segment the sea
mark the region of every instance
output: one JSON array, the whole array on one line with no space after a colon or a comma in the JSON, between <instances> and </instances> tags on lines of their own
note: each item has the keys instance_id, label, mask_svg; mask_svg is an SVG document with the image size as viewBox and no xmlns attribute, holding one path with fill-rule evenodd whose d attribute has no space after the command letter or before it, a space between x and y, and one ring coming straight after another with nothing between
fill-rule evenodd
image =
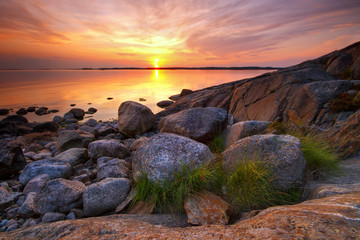
<instances>
[{"instance_id":1,"label":"sea","mask_svg":"<svg viewBox=\"0 0 360 240\"><path fill-rule=\"evenodd\" d=\"M31 106L40 107L46 107L50 110L58 110L58 112L39 116L32 112L24 115L30 122L38 122L51 121L56 114L62 116L72 108L81 108L86 111L91 107L99 110L94 114L86 115L86 119L90 117L99 120L109 120L116 119L118 108L122 102L131 100L142 103L151 109L155 114L162 110L157 105L158 101L167 100L170 95L179 94L182 89L197 90L216 85L257 76L274 70L147 70L142 70L0 70L0 108L10 109L9 115L14 115L19 108L26 108ZM6 117L0 115L0 120Z\"/></svg>"}]
</instances>

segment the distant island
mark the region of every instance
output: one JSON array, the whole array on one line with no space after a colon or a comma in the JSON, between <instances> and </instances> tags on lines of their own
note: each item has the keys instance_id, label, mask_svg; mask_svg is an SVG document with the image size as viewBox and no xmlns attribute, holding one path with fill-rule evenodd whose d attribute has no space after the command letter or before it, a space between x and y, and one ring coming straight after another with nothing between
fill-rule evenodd
<instances>
[{"instance_id":1,"label":"distant island","mask_svg":"<svg viewBox=\"0 0 360 240\"><path fill-rule=\"evenodd\" d=\"M265 67L249 66L247 67L157 67L159 68L151 67L147 68L131 67L124 67L104 68L82 68L79 70L276 70L281 69L283 68L271 67Z\"/></svg>"}]
</instances>

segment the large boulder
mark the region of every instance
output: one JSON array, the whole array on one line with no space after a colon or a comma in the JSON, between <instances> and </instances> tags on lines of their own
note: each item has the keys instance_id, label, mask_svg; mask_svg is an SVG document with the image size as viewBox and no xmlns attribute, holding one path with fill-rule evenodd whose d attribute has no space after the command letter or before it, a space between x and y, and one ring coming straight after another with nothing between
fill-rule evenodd
<instances>
[{"instance_id":1,"label":"large boulder","mask_svg":"<svg viewBox=\"0 0 360 240\"><path fill-rule=\"evenodd\" d=\"M34 203L34 211L38 214L42 215L48 212L54 212L67 213L74 208L80 207L82 204L82 196L85 189L85 185L81 182L77 181L72 181L64 179L55 179L48 182L42 190L38 193L36 195Z\"/></svg>"},{"instance_id":2,"label":"large boulder","mask_svg":"<svg viewBox=\"0 0 360 240\"><path fill-rule=\"evenodd\" d=\"M129 137L133 137L141 134L152 128L155 125L156 119L151 110L147 107L143 105L136 102L130 101L126 101L121 104L118 110L118 126L119 132Z\"/></svg>"},{"instance_id":3,"label":"large boulder","mask_svg":"<svg viewBox=\"0 0 360 240\"><path fill-rule=\"evenodd\" d=\"M73 167L79 164L86 162L88 159L88 150L85 148L71 148L55 156L54 159L57 160L63 161L68 163Z\"/></svg>"},{"instance_id":4,"label":"large boulder","mask_svg":"<svg viewBox=\"0 0 360 240\"><path fill-rule=\"evenodd\" d=\"M208 147L203 144L182 136L168 133L160 133L151 138L141 147L134 154L132 162L134 178L136 179L141 176L142 172L146 173L149 179L155 182L162 182L166 180L170 180L174 177L174 173L180 170L184 164L191 167L189 168L195 168L202 165L211 159L212 155Z\"/></svg>"},{"instance_id":5,"label":"large boulder","mask_svg":"<svg viewBox=\"0 0 360 240\"><path fill-rule=\"evenodd\" d=\"M186 212L188 219L189 224L194 225L199 225L222 224L224 225L228 224L229 218L228 213L230 209L230 205L218 196L210 192L205 191L198 193L193 195L189 195L184 202L184 208Z\"/></svg>"},{"instance_id":6,"label":"large boulder","mask_svg":"<svg viewBox=\"0 0 360 240\"><path fill-rule=\"evenodd\" d=\"M106 140L105 139L96 141L90 143L88 149L90 158L96 159L100 157L105 156L117 158L124 158L128 156L129 156L129 152L124 144L117 140L112 139L110 140Z\"/></svg>"},{"instance_id":7,"label":"large boulder","mask_svg":"<svg viewBox=\"0 0 360 240\"><path fill-rule=\"evenodd\" d=\"M240 139L260 133L265 130L268 126L270 122L264 121L243 121L234 124L226 129L223 133L222 136L223 141L224 139L224 144L226 148L230 146L234 143Z\"/></svg>"},{"instance_id":8,"label":"large boulder","mask_svg":"<svg viewBox=\"0 0 360 240\"><path fill-rule=\"evenodd\" d=\"M94 141L95 139L94 135L90 134L91 133L81 131L73 130L66 130L60 132L59 137L57 143L57 148L59 151L63 151L67 150L71 148L87 148L90 142Z\"/></svg>"},{"instance_id":9,"label":"large boulder","mask_svg":"<svg viewBox=\"0 0 360 240\"><path fill-rule=\"evenodd\" d=\"M83 194L83 207L85 216L97 216L110 211L115 210L120 203L126 199L127 195L131 188L131 183L129 179L123 178L107 178L99 182L91 185L87 187Z\"/></svg>"},{"instance_id":10,"label":"large boulder","mask_svg":"<svg viewBox=\"0 0 360 240\"><path fill-rule=\"evenodd\" d=\"M275 176L274 183L273 181L275 187L281 190L287 190L295 186L299 186L302 182L304 174L306 162L302 152L300 140L290 135L276 135L270 134L268 135L256 135L241 139L228 148L222 155L223 157L223 164L224 170L228 173L232 173L235 169L237 165L246 161L261 161L268 166L269 166Z\"/></svg>"},{"instance_id":11,"label":"large boulder","mask_svg":"<svg viewBox=\"0 0 360 240\"><path fill-rule=\"evenodd\" d=\"M25 166L26 165L26 161L23 153L21 148L19 147L13 147L7 146L7 145L4 141L0 141L0 179L7 179L9 178L16 173L17 173L22 170Z\"/></svg>"},{"instance_id":12,"label":"large boulder","mask_svg":"<svg viewBox=\"0 0 360 240\"><path fill-rule=\"evenodd\" d=\"M47 174L50 178L50 179L61 178L69 178L71 174L71 165L68 163L63 161L50 159L43 159L45 160L40 160L26 165L19 178L21 184L25 185L32 179L38 176L43 174Z\"/></svg>"},{"instance_id":13,"label":"large boulder","mask_svg":"<svg viewBox=\"0 0 360 240\"><path fill-rule=\"evenodd\" d=\"M97 180L101 180L105 178L128 178L129 176L129 172L128 163L124 160L116 158L111 159L111 157L108 161L107 157L103 157L98 159L97 164Z\"/></svg>"},{"instance_id":14,"label":"large boulder","mask_svg":"<svg viewBox=\"0 0 360 240\"><path fill-rule=\"evenodd\" d=\"M166 132L173 133L187 137L195 140L201 142L206 143L212 140L216 135L220 134L226 125L227 115L227 111L223 109L219 108L210 107L206 108L199 108L194 108L185 110L168 116L160 120L159 124L159 128L161 132Z\"/></svg>"}]
</instances>

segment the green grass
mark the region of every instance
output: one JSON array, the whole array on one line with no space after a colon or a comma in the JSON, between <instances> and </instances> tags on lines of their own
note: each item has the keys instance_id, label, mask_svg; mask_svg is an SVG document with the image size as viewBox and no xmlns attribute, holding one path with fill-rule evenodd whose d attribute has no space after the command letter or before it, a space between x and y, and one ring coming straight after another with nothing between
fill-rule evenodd
<instances>
[{"instance_id":1,"label":"green grass","mask_svg":"<svg viewBox=\"0 0 360 240\"><path fill-rule=\"evenodd\" d=\"M196 169L190 169L190 166L183 165L181 171L175 174L175 179L170 181L166 181L162 183L156 183L148 179L147 175L143 174L136 183L136 194L133 200L133 204L137 201L154 201L156 211L161 212L165 212L178 213L183 211L183 206L185 198L190 194L201 191L205 189L213 191L213 192L221 188L223 176L222 177L221 164L218 162L210 162Z\"/></svg>"},{"instance_id":2,"label":"green grass","mask_svg":"<svg viewBox=\"0 0 360 240\"><path fill-rule=\"evenodd\" d=\"M338 165L339 157L335 150L336 145L330 144L326 138L320 134L315 134L314 132L307 128L280 122L276 122L269 125L275 130L282 134L288 134L297 137L301 142L302 147L302 151L306 160L307 169L311 172L315 173L315 177L329 172L336 173L339 168Z\"/></svg>"},{"instance_id":3,"label":"green grass","mask_svg":"<svg viewBox=\"0 0 360 240\"><path fill-rule=\"evenodd\" d=\"M221 135L217 135L219 136L215 136L212 142L210 142L209 147L210 151L213 153L219 154L225 150L225 144L223 138L222 139Z\"/></svg>"},{"instance_id":4,"label":"green grass","mask_svg":"<svg viewBox=\"0 0 360 240\"><path fill-rule=\"evenodd\" d=\"M242 156L242 162L236 166L235 171L231 174L226 176L225 183L226 198L230 201L236 214L245 211L256 209L262 209L271 206L298 203L301 193L300 189L293 189L287 192L283 192L276 189L273 184L273 180L277 177L272 172L270 168L256 156Z\"/></svg>"}]
</instances>

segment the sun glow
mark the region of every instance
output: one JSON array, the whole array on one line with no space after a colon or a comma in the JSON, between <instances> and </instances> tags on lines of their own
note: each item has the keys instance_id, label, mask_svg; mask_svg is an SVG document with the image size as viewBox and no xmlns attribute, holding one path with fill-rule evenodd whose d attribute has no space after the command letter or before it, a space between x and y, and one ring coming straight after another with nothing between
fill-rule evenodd
<instances>
[{"instance_id":1,"label":"sun glow","mask_svg":"<svg viewBox=\"0 0 360 240\"><path fill-rule=\"evenodd\" d=\"M154 64L154 68L159 68L159 63L158 65L159 59L154 59L154 63L152 64Z\"/></svg>"}]
</instances>

